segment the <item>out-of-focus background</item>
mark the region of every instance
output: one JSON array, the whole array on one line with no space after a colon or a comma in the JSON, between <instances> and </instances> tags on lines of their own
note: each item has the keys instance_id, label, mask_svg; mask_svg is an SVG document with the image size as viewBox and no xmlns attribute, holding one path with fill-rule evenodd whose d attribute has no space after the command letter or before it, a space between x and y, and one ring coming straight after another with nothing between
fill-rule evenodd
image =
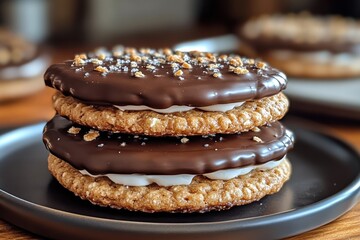
<instances>
[{"instance_id":1,"label":"out-of-focus background","mask_svg":"<svg viewBox=\"0 0 360 240\"><path fill-rule=\"evenodd\" d=\"M248 19L265 14L307 12L320 15L340 15L356 19L360 18L360 1L354 0L341 1L331 0L269 0L263 1L257 0L134 0L1 0L0 4L0 28L4 28L35 44L51 57L47 65L73 58L74 54L89 51L99 46L110 46L117 44L133 47L173 47L178 43L230 34L236 35L241 25ZM54 114L51 105L52 89L46 89L32 95L9 101L0 104L0 126L16 126L48 119ZM360 120L360 110L355 112ZM348 111L341 116L349 116ZM291 105L296 107L296 101Z\"/></svg>"},{"instance_id":2,"label":"out-of-focus background","mask_svg":"<svg viewBox=\"0 0 360 240\"><path fill-rule=\"evenodd\" d=\"M138 42L158 45L152 42L157 36L166 44L166 38L174 39L169 34L176 34L181 40L192 36L196 37L201 35L196 31L206 31L210 34L229 32L235 32L240 24L251 17L263 14L282 13L306 11L316 14L337 14L356 18L360 17L360 2L356 0L339 1L333 0L269 0L265 1L257 0L153 0L76 0L1 0L0 5L0 26L8 28L34 42L54 45L71 44L75 46L88 43L106 43L121 42L122 38L129 38L129 36L151 36L150 41L144 40ZM155 34L168 33L160 37ZM181 37L183 31L187 35Z\"/></svg>"}]
</instances>

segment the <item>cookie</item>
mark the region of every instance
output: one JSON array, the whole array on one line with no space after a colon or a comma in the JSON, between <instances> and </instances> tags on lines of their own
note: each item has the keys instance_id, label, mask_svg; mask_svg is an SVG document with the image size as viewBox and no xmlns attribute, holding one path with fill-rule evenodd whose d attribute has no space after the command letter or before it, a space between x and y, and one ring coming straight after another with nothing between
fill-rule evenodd
<instances>
[{"instance_id":1,"label":"cookie","mask_svg":"<svg viewBox=\"0 0 360 240\"><path fill-rule=\"evenodd\" d=\"M276 15L264 16L250 20L243 25L240 31L240 36L242 41L241 52L245 52L254 57L259 57L273 66L278 68L285 72L288 76L294 77L317 78L337 78L356 77L360 76L360 59L359 55L360 37L360 25L359 21L338 16L315 16L305 13L298 14Z\"/></svg>"},{"instance_id":2,"label":"cookie","mask_svg":"<svg viewBox=\"0 0 360 240\"><path fill-rule=\"evenodd\" d=\"M42 75L46 68L48 61L48 57L41 53L40 52L35 45L28 42L22 38L3 29L0 29L0 101L9 100L28 95L36 92L43 88L44 86Z\"/></svg>"},{"instance_id":3,"label":"cookie","mask_svg":"<svg viewBox=\"0 0 360 240\"><path fill-rule=\"evenodd\" d=\"M182 135L203 135L219 133L229 133L244 132L265 124L279 120L284 116L288 109L289 103L287 97L282 93L257 100L247 101L241 106L225 112L215 112L196 110L191 110L184 112L179 112L163 114L152 111L123 111L111 106L106 106L88 105L81 102L70 96L65 96L60 93L56 93L53 98L54 108L59 114L66 117L79 124L91 127L102 131L123 132L158 136L165 135L181 136Z\"/></svg>"},{"instance_id":4,"label":"cookie","mask_svg":"<svg viewBox=\"0 0 360 240\"><path fill-rule=\"evenodd\" d=\"M290 177L291 167L286 157L294 144L294 135L278 121L287 113L289 101L282 92L286 87L287 79L283 73L263 62L231 54L227 55L199 52L175 52L169 49L135 49L116 46L113 50L99 49L91 53L76 55L74 59L50 66L44 75L45 84L58 90L52 101L57 114L44 128L43 141L50 154L48 160L50 171L63 186L82 198L98 205L143 212L201 212L226 209L256 201L265 196L277 192Z\"/></svg>"},{"instance_id":5,"label":"cookie","mask_svg":"<svg viewBox=\"0 0 360 240\"><path fill-rule=\"evenodd\" d=\"M151 212L181 212L185 213L194 212L205 212L213 210L224 210L236 206L247 204L258 200L265 196L278 192L286 181L288 180L291 173L291 164L286 160L274 169L253 171L247 174L228 180L211 180L205 177L200 176L196 176L193 180L190 185L178 185L167 187L162 187L155 184L147 186L128 186L114 183L105 177L96 178L82 174L76 169L66 162L50 154L48 161L49 169L53 176L66 188L71 191L76 195L97 205L134 211Z\"/></svg>"},{"instance_id":6,"label":"cookie","mask_svg":"<svg viewBox=\"0 0 360 240\"><path fill-rule=\"evenodd\" d=\"M279 94L286 86L287 80L283 73L269 66L264 63L234 55L220 55L208 53L194 52L187 53L164 50L157 51L149 49L136 50L132 49L123 49L110 52L77 55L73 61L52 65L46 72L44 76L46 85L57 89L68 98L57 94L54 100L56 110L62 115L67 117L76 122L103 130L115 131L153 135L196 135L218 133L231 133L249 129L281 118L286 112L288 104L284 96ZM238 106L244 106L245 111L240 113ZM117 112L115 108L122 110ZM274 103L273 108L269 105Z\"/></svg>"}]
</instances>

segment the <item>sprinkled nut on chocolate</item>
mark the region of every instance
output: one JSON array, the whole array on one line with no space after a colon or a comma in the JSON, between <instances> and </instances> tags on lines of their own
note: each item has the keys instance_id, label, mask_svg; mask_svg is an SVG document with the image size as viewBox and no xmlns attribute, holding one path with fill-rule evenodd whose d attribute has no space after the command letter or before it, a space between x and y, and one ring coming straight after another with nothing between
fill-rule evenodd
<instances>
[{"instance_id":1,"label":"sprinkled nut on chocolate","mask_svg":"<svg viewBox=\"0 0 360 240\"><path fill-rule=\"evenodd\" d=\"M88 133L83 136L83 139L86 141L91 141L95 140L99 135L100 137L100 135L99 131L92 130L91 129Z\"/></svg>"},{"instance_id":2,"label":"sprinkled nut on chocolate","mask_svg":"<svg viewBox=\"0 0 360 240\"><path fill-rule=\"evenodd\" d=\"M79 128L72 126L72 127L68 129L68 133L76 135L77 134L80 132L81 128Z\"/></svg>"}]
</instances>

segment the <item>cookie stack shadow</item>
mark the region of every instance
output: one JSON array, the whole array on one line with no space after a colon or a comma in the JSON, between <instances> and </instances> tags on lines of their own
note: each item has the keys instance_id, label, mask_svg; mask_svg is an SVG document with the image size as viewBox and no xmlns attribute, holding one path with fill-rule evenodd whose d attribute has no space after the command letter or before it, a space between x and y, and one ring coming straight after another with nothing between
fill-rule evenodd
<instances>
[{"instance_id":1,"label":"cookie stack shadow","mask_svg":"<svg viewBox=\"0 0 360 240\"><path fill-rule=\"evenodd\" d=\"M285 154L293 147L294 139L292 132L286 129L279 121L287 112L289 103L282 91L286 87L287 79L283 73L262 62L237 56L198 52L178 52L167 49L135 49L118 46L111 50L99 49L91 53L76 55L74 59L50 66L44 76L46 85L59 90L52 99L57 115L45 125L43 138L45 145L50 152L48 162L50 172L62 185L76 195L97 205L142 212L205 212L213 210L222 210L256 201L267 195L278 192L291 175L291 166Z\"/></svg>"}]
</instances>

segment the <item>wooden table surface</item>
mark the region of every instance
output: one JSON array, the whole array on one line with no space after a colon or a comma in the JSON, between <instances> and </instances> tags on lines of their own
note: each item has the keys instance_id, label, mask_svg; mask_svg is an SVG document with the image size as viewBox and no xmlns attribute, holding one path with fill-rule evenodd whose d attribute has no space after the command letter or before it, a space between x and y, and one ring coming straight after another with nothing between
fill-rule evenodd
<instances>
[{"instance_id":1,"label":"wooden table surface","mask_svg":"<svg viewBox=\"0 0 360 240\"><path fill-rule=\"evenodd\" d=\"M4 104L0 104L0 128L17 126L48 120L53 116L54 112L51 105L51 97L54 91L48 88L44 88L43 90L34 95L15 101ZM360 239L360 202L353 209L334 221L326 225L305 233L289 238L293 240L306 239L346 239L350 240ZM351 144L360 152L360 124L349 124L335 122L322 124L321 126ZM34 235L0 219L0 239L16 239L20 240L31 239L41 239L41 237ZM62 51L55 52L54 58L54 62L65 59L64 55L74 52L70 50L65 53Z\"/></svg>"}]
</instances>

